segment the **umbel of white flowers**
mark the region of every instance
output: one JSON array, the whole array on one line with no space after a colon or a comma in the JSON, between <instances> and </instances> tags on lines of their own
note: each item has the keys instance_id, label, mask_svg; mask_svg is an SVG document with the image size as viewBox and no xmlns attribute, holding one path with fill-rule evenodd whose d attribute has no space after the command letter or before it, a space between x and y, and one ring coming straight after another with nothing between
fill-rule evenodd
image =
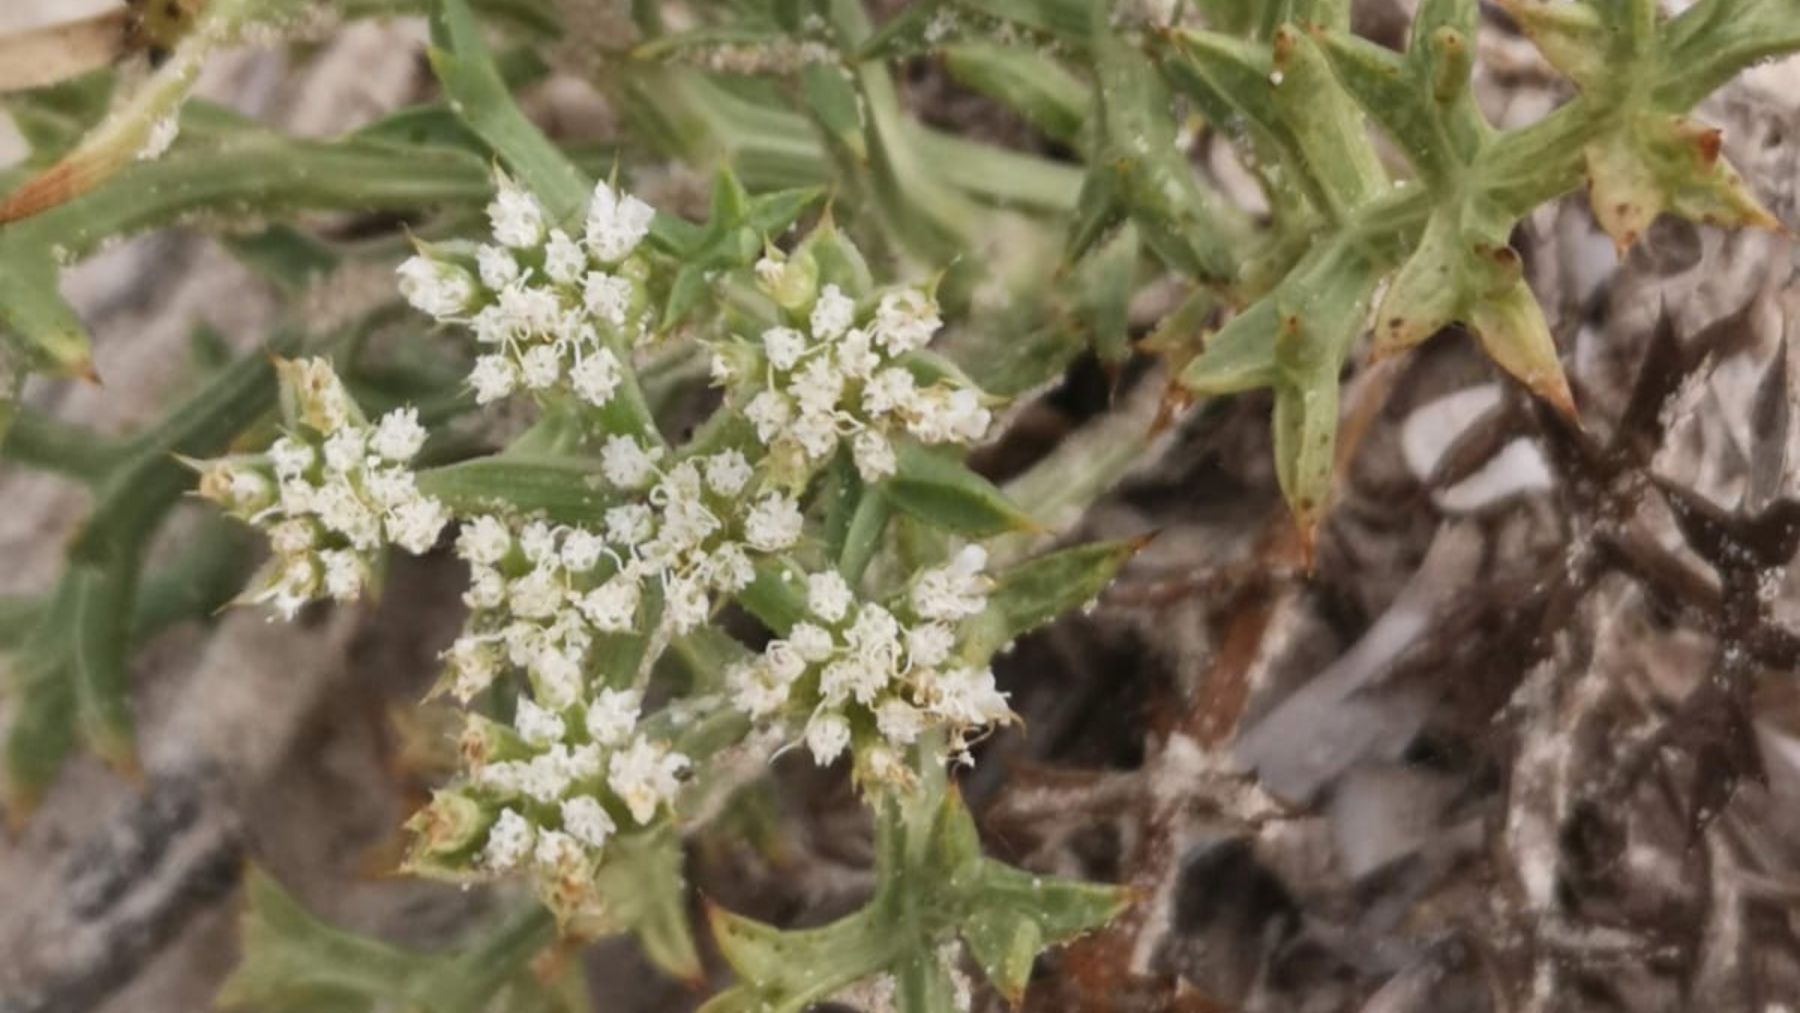
<instances>
[{"instance_id":1,"label":"umbel of white flowers","mask_svg":"<svg viewBox=\"0 0 1800 1013\"><path fill-rule=\"evenodd\" d=\"M467 703L509 665L528 673L536 697L561 710L578 695L583 661L600 636L645 632L646 624L662 624L671 635L689 632L711 618L718 596L739 593L755 579L753 556L785 551L799 540L804 522L797 500L781 492L765 492L743 500L754 474L744 456L735 449L683 461L663 472L655 458L629 437L615 436L607 443L603 469L617 488L641 495L605 510L603 524L594 529L529 522L515 533L499 516L480 516L465 525L456 550L470 566L470 587L464 598L472 611L467 631L449 649L452 693Z\"/></svg>"},{"instance_id":2,"label":"umbel of white flowers","mask_svg":"<svg viewBox=\"0 0 1800 1013\"><path fill-rule=\"evenodd\" d=\"M860 305L833 284L796 293L787 265L774 253L756 266L755 278L787 317L752 340L713 339L714 377L750 424L737 441L702 452L667 447L632 432L601 433L597 457L608 506L584 524L558 524L502 511L463 516L455 552L469 566L466 627L448 650L442 689L472 708L462 738L463 775L415 817L414 871L463 878L529 870L541 894L566 922L592 910L594 874L615 834L646 831L670 817L684 783L705 773L668 738L682 722L640 713L654 664L673 639L696 630L768 567L790 574L810 552L803 493L842 446L866 481L879 482L897 470L896 440L963 444L982 437L991 421L981 393L952 370L915 361L942 325L934 301L919 288L892 289ZM897 600L867 601L836 572L800 573L808 615L750 661L731 667L724 706L741 710L766 732L803 745L821 765L850 752L863 785L906 790L913 778L906 755L931 734L949 756L963 756L974 735L1013 718L987 667L959 661L963 624L982 613L991 586L982 549L967 546L946 565L915 575ZM655 272L678 268L642 245L653 211L603 183L596 188L579 238L550 227L535 199L502 177L490 208L491 243L423 247L399 269L401 291L419 309L471 332L481 352L467 380L481 402L529 391L536 400L596 409L609 403L650 333L646 291ZM450 516L443 504L420 493L409 465L426 438L410 408L368 425L325 362L313 359L281 367L289 427L268 453L205 464L202 492L269 533L276 557L256 597L289 614L316 597L353 598L369 583L387 541L417 553L430 548ZM496 698L486 691L502 678L523 690ZM628 638L642 639L640 652L608 650Z\"/></svg>"},{"instance_id":3,"label":"umbel of white flowers","mask_svg":"<svg viewBox=\"0 0 1800 1013\"><path fill-rule=\"evenodd\" d=\"M905 288L883 294L869 317L859 325L856 304L834 284L826 284L806 319L807 331L784 325L765 329L760 340L762 359L761 389L748 399L744 412L781 471L809 473L830 459L841 443L847 442L862 479L875 483L894 474L898 462L892 441L902 432L929 444L968 443L984 437L992 418L976 388L947 379L922 386L905 360L927 345L942 325L935 304L919 289ZM713 373L717 382L739 381L737 359L728 347L715 353ZM757 265L758 276L767 284L778 285L782 264L767 257Z\"/></svg>"},{"instance_id":4,"label":"umbel of white flowers","mask_svg":"<svg viewBox=\"0 0 1800 1013\"><path fill-rule=\"evenodd\" d=\"M285 429L264 454L232 457L201 464L200 493L234 515L267 530L274 556L248 594L251 601L268 602L289 619L307 602L324 596L343 601L356 600L378 571L382 548L389 542L416 554L430 550L450 516L443 503L419 492L410 464L427 439L414 408L396 409L370 426L325 359L300 359L276 363L286 417Z\"/></svg>"},{"instance_id":5,"label":"umbel of white flowers","mask_svg":"<svg viewBox=\"0 0 1800 1013\"><path fill-rule=\"evenodd\" d=\"M795 625L785 637L772 640L755 660L735 665L727 675L736 704L754 718L766 719L798 703L805 715L804 742L818 764L829 764L854 744L858 747L859 774L866 781L904 786L909 779L903 756L928 728L944 729L950 754L964 757L969 734L1013 717L988 668L957 661L958 624L983 612L991 583L985 572L986 552L968 545L947 565L920 573L894 608L858 599L837 572L814 573L807 578L807 619Z\"/></svg>"},{"instance_id":6,"label":"umbel of white flowers","mask_svg":"<svg viewBox=\"0 0 1800 1013\"><path fill-rule=\"evenodd\" d=\"M634 196L619 194L604 181L596 186L588 207L583 234L576 238L546 223L546 215L536 199L502 175L489 210L493 242L473 247L426 247L399 267L400 291L413 306L442 322L464 325L482 347L469 379L478 401L487 404L519 390L541 392L565 388L590 405L605 406L617 389L628 350L648 336L648 306L644 286L649 264L634 254L648 231L655 212Z\"/></svg>"}]
</instances>

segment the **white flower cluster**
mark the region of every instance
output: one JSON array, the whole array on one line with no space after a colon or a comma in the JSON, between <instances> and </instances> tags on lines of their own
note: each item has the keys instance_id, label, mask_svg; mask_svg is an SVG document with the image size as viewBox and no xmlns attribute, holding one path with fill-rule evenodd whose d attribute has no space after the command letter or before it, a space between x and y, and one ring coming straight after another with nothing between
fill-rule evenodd
<instances>
[{"instance_id":1,"label":"white flower cluster","mask_svg":"<svg viewBox=\"0 0 1800 1013\"><path fill-rule=\"evenodd\" d=\"M577 875L599 860L609 838L623 826L649 824L672 802L691 763L688 758L638 729L641 697L635 691L606 689L557 713L527 698L519 699L511 728L473 717L465 733L462 752L468 766L469 792L482 796L493 807L494 819L471 857L479 870L495 873L530 867L547 877Z\"/></svg>"},{"instance_id":2,"label":"white flower cluster","mask_svg":"<svg viewBox=\"0 0 1800 1013\"><path fill-rule=\"evenodd\" d=\"M959 623L983 611L992 582L985 573L986 551L969 545L947 565L919 574L904 602L893 610L858 598L836 572L817 573L807 577L808 620L797 623L785 637L771 641L757 659L734 666L728 676L735 704L755 719L768 719L797 705L806 711L804 742L818 764L829 764L854 745L864 774L879 782L904 783L908 776L902 755L928 728L943 728L951 755L964 755L971 735L991 725L1008 722L1014 718L989 669L962 663L955 658Z\"/></svg>"},{"instance_id":3,"label":"white flower cluster","mask_svg":"<svg viewBox=\"0 0 1800 1013\"><path fill-rule=\"evenodd\" d=\"M847 440L857 469L866 481L876 482L894 473L898 464L892 439L902 431L925 443L970 443L984 436L992 418L978 391L945 379L922 386L902 360L927 345L942 324L935 305L925 293L909 287L884 293L867 319L858 324L858 305L835 285L827 284L811 307L805 332L785 325L767 329L760 338L766 368L762 388L746 404L744 412L773 456L794 471L820 466ZM778 285L782 264L765 258L756 269L766 287ZM728 382L735 367L722 354L714 359L714 378Z\"/></svg>"},{"instance_id":4,"label":"white flower cluster","mask_svg":"<svg viewBox=\"0 0 1800 1013\"><path fill-rule=\"evenodd\" d=\"M665 470L659 467L660 448L650 451L628 436L613 436L603 451L603 467L609 481L637 495L606 510L599 530L531 522L517 532L497 517L481 516L465 524L456 549L472 570L466 600L473 610L469 629L448 651L453 693L466 702L509 666L526 671L539 704L560 713L583 696L582 671L599 636L640 632L661 625L671 634L686 633L709 620L717 596L739 592L754 580L753 553L781 552L799 540L803 520L797 501L782 493L752 494L752 467L737 450L687 459Z\"/></svg>"},{"instance_id":5,"label":"white flower cluster","mask_svg":"<svg viewBox=\"0 0 1800 1013\"><path fill-rule=\"evenodd\" d=\"M898 469L897 438L935 444L977 441L991 423L980 392L917 355L942 327L934 302L920 289L892 289L863 307L833 284L819 289L812 261L789 274L776 253L755 268L760 283L803 330L783 326L719 349L714 366L757 434L733 449L684 454L618 431L603 437L597 453L611 504L575 525L499 515L464 517L455 551L470 567L466 628L445 653L445 688L467 705L505 675L522 675L523 688L506 723L471 716L464 739L465 779L432 804L420 851L441 869L487 875L527 869L559 912L591 882L610 837L656 824L669 811L693 763L641 717L642 693L669 640L708 623L718 604L754 583L759 561L799 546L805 524L799 496L842 446L867 481L879 481ZM800 737L821 765L853 750L863 779L905 785L913 775L904 756L921 737L938 731L951 754L964 755L973 734L1014 718L987 667L958 660L962 623L985 609L990 585L983 550L970 547L945 566L916 576L902 602L865 601L835 572L807 576L807 617L729 675L733 705L767 725L803 720ZM484 349L469 379L480 402L523 389L605 406L628 377L630 352L648 331L647 260L636 252L652 221L650 207L603 184L596 188L581 236L561 233L531 196L503 179L489 211L493 242L469 250L427 247L399 269L407 300L436 319L468 326Z\"/></svg>"},{"instance_id":6,"label":"white flower cluster","mask_svg":"<svg viewBox=\"0 0 1800 1013\"><path fill-rule=\"evenodd\" d=\"M534 521L515 527L491 515L467 521L455 547L470 567L468 627L446 653L451 692L466 703L506 670L524 671L531 688L502 734L529 755L510 749L465 748L471 787L503 805L475 859L480 870L498 872L529 864L545 883L566 887L628 815L635 825L650 824L672 801L691 762L639 728L639 690L597 688L589 675L602 665L596 651L607 636L688 632L709 620L717 597L741 591L754 579L754 554L785 551L799 540L803 520L797 501L781 493L756 493L751 464L735 449L661 466L661 451L615 435L602 450L603 472L628 499L606 510L599 530ZM599 681L642 683L640 672L600 672ZM495 726L475 721L481 743ZM646 665L661 648L653 634Z\"/></svg>"},{"instance_id":7,"label":"white flower cluster","mask_svg":"<svg viewBox=\"0 0 1800 1013\"><path fill-rule=\"evenodd\" d=\"M224 458L203 466L199 493L247 521L266 529L274 554L251 600L270 603L289 619L307 602L326 596L342 601L357 599L370 580L383 546L390 542L416 554L430 550L450 516L442 502L421 493L410 465L427 438L413 408L396 409L372 425L367 423L327 361L319 358L277 363L290 425L264 455Z\"/></svg>"},{"instance_id":8,"label":"white flower cluster","mask_svg":"<svg viewBox=\"0 0 1800 1013\"><path fill-rule=\"evenodd\" d=\"M648 331L643 280L647 265L632 255L649 230L655 211L638 198L614 191L605 181L595 186L581 236L573 236L549 223L537 199L502 176L488 212L494 242L476 247L471 261L444 250L426 249L399 266L400 290L412 305L439 320L468 326L483 349L468 379L479 402L488 403L524 389L536 393L563 386L588 404L602 407L613 397L627 364L620 360Z\"/></svg>"}]
</instances>

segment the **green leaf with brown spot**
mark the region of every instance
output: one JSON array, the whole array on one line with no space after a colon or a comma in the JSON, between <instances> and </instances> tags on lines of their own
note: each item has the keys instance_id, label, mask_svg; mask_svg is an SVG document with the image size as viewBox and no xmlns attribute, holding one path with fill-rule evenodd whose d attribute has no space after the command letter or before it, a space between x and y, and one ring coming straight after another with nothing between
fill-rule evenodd
<instances>
[{"instance_id":1,"label":"green leaf with brown spot","mask_svg":"<svg viewBox=\"0 0 1800 1013\"><path fill-rule=\"evenodd\" d=\"M1669 212L1694 221L1715 225L1778 228L1780 224L1761 204L1721 153L1722 132L1681 115L1646 110L1626 117L1618 127L1585 146L1590 198L1595 216L1621 251L1637 241L1660 214Z\"/></svg>"},{"instance_id":2,"label":"green leaf with brown spot","mask_svg":"<svg viewBox=\"0 0 1800 1013\"><path fill-rule=\"evenodd\" d=\"M1434 214L1414 252L1389 284L1375 317L1375 354L1393 354L1416 346L1452 323L1467 324L1492 360L1569 418L1576 414L1571 393L1542 311L1525 282L1517 254L1505 244L1505 217L1489 217L1485 224L1475 221L1483 216L1462 213L1463 205L1452 203Z\"/></svg>"}]
</instances>

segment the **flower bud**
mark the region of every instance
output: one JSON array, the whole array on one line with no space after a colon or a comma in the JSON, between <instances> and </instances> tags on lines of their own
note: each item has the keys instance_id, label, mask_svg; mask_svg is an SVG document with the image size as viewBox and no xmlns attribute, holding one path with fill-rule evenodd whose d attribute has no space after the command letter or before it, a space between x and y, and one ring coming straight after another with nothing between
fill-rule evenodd
<instances>
[{"instance_id":1,"label":"flower bud","mask_svg":"<svg viewBox=\"0 0 1800 1013\"><path fill-rule=\"evenodd\" d=\"M361 425L364 421L362 414L343 386L327 359L320 358L277 360L276 367L280 388L282 413L289 425L302 424L321 434L330 434L351 425Z\"/></svg>"},{"instance_id":2,"label":"flower bud","mask_svg":"<svg viewBox=\"0 0 1800 1013\"><path fill-rule=\"evenodd\" d=\"M493 822L495 814L474 799L457 791L439 790L434 793L431 802L412 816L406 823L407 828L418 836L414 852L440 856L471 852Z\"/></svg>"},{"instance_id":3,"label":"flower bud","mask_svg":"<svg viewBox=\"0 0 1800 1013\"><path fill-rule=\"evenodd\" d=\"M629 296L626 309L626 319L630 325L637 326L651 316L649 311L651 303L647 288L652 274L651 265L643 256L633 255L615 267L614 274L629 282Z\"/></svg>"},{"instance_id":4,"label":"flower bud","mask_svg":"<svg viewBox=\"0 0 1800 1013\"><path fill-rule=\"evenodd\" d=\"M409 818L405 826L414 836L413 844L403 864L406 872L431 878L462 879L475 873L475 861L481 846L495 820L496 813L475 799L456 791L437 791L429 804Z\"/></svg>"},{"instance_id":5,"label":"flower bud","mask_svg":"<svg viewBox=\"0 0 1800 1013\"><path fill-rule=\"evenodd\" d=\"M865 791L884 788L905 792L912 791L917 785L917 778L900 754L888 746L877 745L858 752L854 775L857 782Z\"/></svg>"},{"instance_id":6,"label":"flower bud","mask_svg":"<svg viewBox=\"0 0 1800 1013\"><path fill-rule=\"evenodd\" d=\"M477 714L469 714L459 741L459 750L467 768L478 769L491 763L530 758L535 753L514 730L506 725Z\"/></svg>"},{"instance_id":7,"label":"flower bud","mask_svg":"<svg viewBox=\"0 0 1800 1013\"><path fill-rule=\"evenodd\" d=\"M819 292L819 272L816 260L803 245L793 256L784 258L773 250L756 263L755 270L759 286L782 309L793 314L802 314L812 306Z\"/></svg>"},{"instance_id":8,"label":"flower bud","mask_svg":"<svg viewBox=\"0 0 1800 1013\"><path fill-rule=\"evenodd\" d=\"M216 504L232 515L247 519L272 505L276 499L276 489L270 475L247 458L225 458L196 464L201 468L197 491L200 496Z\"/></svg>"},{"instance_id":9,"label":"flower bud","mask_svg":"<svg viewBox=\"0 0 1800 1013\"><path fill-rule=\"evenodd\" d=\"M420 254L407 259L397 270L399 291L408 303L422 312L439 319L449 318L473 311L479 301L475 276L461 266Z\"/></svg>"}]
</instances>

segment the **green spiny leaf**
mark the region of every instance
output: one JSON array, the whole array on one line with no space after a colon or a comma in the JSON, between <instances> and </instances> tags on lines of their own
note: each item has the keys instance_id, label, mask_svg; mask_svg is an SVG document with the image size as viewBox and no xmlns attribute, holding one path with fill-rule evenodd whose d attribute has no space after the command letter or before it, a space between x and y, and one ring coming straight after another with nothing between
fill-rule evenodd
<instances>
[{"instance_id":1,"label":"green spiny leaf","mask_svg":"<svg viewBox=\"0 0 1800 1013\"><path fill-rule=\"evenodd\" d=\"M262 871L252 869L246 885L249 898L243 925L245 957L221 989L217 1002L226 1009L280 1010L301 1013L411 1008L428 1013L480 1013L500 990L516 980L527 962L550 941L552 922L541 909L524 910L461 949L442 953L420 953L335 929L305 910Z\"/></svg>"},{"instance_id":2,"label":"green spiny leaf","mask_svg":"<svg viewBox=\"0 0 1800 1013\"><path fill-rule=\"evenodd\" d=\"M898 472L881 485L882 493L897 509L938 527L973 537L984 537L1010 531L1034 530L1038 523L1004 496L999 489L950 455L908 442L898 448Z\"/></svg>"},{"instance_id":3,"label":"green spiny leaf","mask_svg":"<svg viewBox=\"0 0 1800 1013\"><path fill-rule=\"evenodd\" d=\"M1634 243L1664 210L1707 224L1777 228L1780 223L1763 207L1721 153L1721 132L1683 116L1646 110L1626 116L1617 128L1588 144L1585 151L1590 184L1590 200L1596 217L1621 251Z\"/></svg>"},{"instance_id":4,"label":"green spiny leaf","mask_svg":"<svg viewBox=\"0 0 1800 1013\"><path fill-rule=\"evenodd\" d=\"M609 853L594 883L600 902L597 912L603 923L611 922L631 931L651 962L673 976L691 982L701 980L703 970L688 923L688 891L682 872L683 856L679 835L666 827L649 833L622 836L609 843ZM580 935L584 928L578 919L567 927Z\"/></svg>"},{"instance_id":5,"label":"green spiny leaf","mask_svg":"<svg viewBox=\"0 0 1800 1013\"><path fill-rule=\"evenodd\" d=\"M1572 397L1543 314L1524 281L1518 257L1505 243L1505 218L1466 212L1460 203L1451 203L1435 212L1416 250L1391 281L1375 316L1375 353L1387 354L1413 346L1453 322L1467 323L1492 359L1566 416L1575 416Z\"/></svg>"},{"instance_id":6,"label":"green spiny leaf","mask_svg":"<svg viewBox=\"0 0 1800 1013\"><path fill-rule=\"evenodd\" d=\"M1078 45L1090 44L1104 22L1103 7L1090 0L952 0L958 5L969 11L1006 21Z\"/></svg>"},{"instance_id":7,"label":"green spiny leaf","mask_svg":"<svg viewBox=\"0 0 1800 1013\"><path fill-rule=\"evenodd\" d=\"M823 196L823 191L814 187L784 190L752 197L727 165L715 175L708 220L700 227L681 231L676 250L683 261L663 306L659 326L666 331L688 318L711 288L711 277L717 272L751 265L762 255L766 242L787 229Z\"/></svg>"},{"instance_id":8,"label":"green spiny leaf","mask_svg":"<svg viewBox=\"0 0 1800 1013\"><path fill-rule=\"evenodd\" d=\"M484 198L491 186L481 158L449 148L409 149L363 142L325 143L284 139L256 131L240 131L218 145L183 145L158 160L134 164L113 175L107 184L0 229L0 343L22 364L68 376L90 376L93 370L87 337L79 319L57 291L58 262L92 251L109 238L127 235L202 212L231 216L280 214L310 208L356 210L407 208Z\"/></svg>"},{"instance_id":9,"label":"green spiny leaf","mask_svg":"<svg viewBox=\"0 0 1800 1013\"><path fill-rule=\"evenodd\" d=\"M117 78L111 70L98 70L46 87L7 97L4 106L23 139L31 146L33 163L46 164L65 154L104 116L111 99Z\"/></svg>"},{"instance_id":10,"label":"green spiny leaf","mask_svg":"<svg viewBox=\"0 0 1800 1013\"><path fill-rule=\"evenodd\" d=\"M1305 545L1310 548L1314 533L1327 508L1331 489L1339 405L1339 374L1316 371L1276 385L1272 423L1272 437L1278 483L1294 515ZM1301 329L1284 329L1276 341L1291 348L1307 340Z\"/></svg>"},{"instance_id":11,"label":"green spiny leaf","mask_svg":"<svg viewBox=\"0 0 1800 1013\"><path fill-rule=\"evenodd\" d=\"M1275 391L1274 437L1277 477L1304 535L1309 539L1322 516L1329 492L1337 423L1339 377L1353 341L1362 333L1372 294L1385 269L1346 239L1316 248L1272 291L1227 324L1181 375L1181 384L1197 394L1217 394L1269 384Z\"/></svg>"},{"instance_id":12,"label":"green spiny leaf","mask_svg":"<svg viewBox=\"0 0 1800 1013\"><path fill-rule=\"evenodd\" d=\"M496 152L542 202L553 221L573 225L586 207L592 183L518 110L480 35L480 30L465 0L440 0L432 18L434 48L430 52L431 63L448 96L451 107Z\"/></svg>"},{"instance_id":13,"label":"green spiny leaf","mask_svg":"<svg viewBox=\"0 0 1800 1013\"><path fill-rule=\"evenodd\" d=\"M846 149L851 157L858 161L867 161L868 151L860 107L860 100L853 82L842 67L834 64L812 64L802 70L800 80L803 98L814 119L832 140Z\"/></svg>"},{"instance_id":14,"label":"green spiny leaf","mask_svg":"<svg viewBox=\"0 0 1800 1013\"><path fill-rule=\"evenodd\" d=\"M93 377L91 346L79 319L58 291L58 269L48 248L23 243L9 230L0 230L0 343L7 346L8 357L30 366L47 366L59 376Z\"/></svg>"},{"instance_id":15,"label":"green spiny leaf","mask_svg":"<svg viewBox=\"0 0 1800 1013\"><path fill-rule=\"evenodd\" d=\"M947 46L944 50L945 69L962 84L1011 108L1051 139L1073 146L1077 145L1086 120L1089 103L1086 87L1055 58L1034 49L981 42L968 42Z\"/></svg>"},{"instance_id":16,"label":"green spiny leaf","mask_svg":"<svg viewBox=\"0 0 1800 1013\"><path fill-rule=\"evenodd\" d=\"M966 632L966 657L973 662L983 662L994 652L1041 625L1093 601L1111 581L1118 569L1142 547L1142 540L1096 542L1050 552L1001 571L989 599L988 608Z\"/></svg>"},{"instance_id":17,"label":"green spiny leaf","mask_svg":"<svg viewBox=\"0 0 1800 1013\"><path fill-rule=\"evenodd\" d=\"M1664 55L1654 85L1653 100L1662 109L1688 109L1743 70L1769 58L1800 50L1800 0L1699 0L1662 25L1660 44Z\"/></svg>"},{"instance_id":18,"label":"green spiny leaf","mask_svg":"<svg viewBox=\"0 0 1800 1013\"><path fill-rule=\"evenodd\" d=\"M949 791L939 812L933 839L932 864L947 880L959 911L957 930L986 974L1009 1002L1016 1004L1022 999L1035 958L1043 951L1108 922L1124 908L1126 895L1116 888L1030 873L981 856L979 840L973 821L957 792Z\"/></svg>"},{"instance_id":19,"label":"green spiny leaf","mask_svg":"<svg viewBox=\"0 0 1800 1013\"><path fill-rule=\"evenodd\" d=\"M1773 228L1779 223L1763 208L1720 154L1720 132L1685 117L1685 105L1669 102L1689 97L1680 88L1661 84L1682 72L1669 66L1670 53L1665 47L1672 34L1687 42L1689 28L1677 33L1657 31L1657 8L1653 0L1612 0L1601 3L1512 0L1504 5L1551 63L1575 81L1596 117L1582 141L1593 214L1623 252L1666 210L1700 222ZM1690 43L1676 52L1685 59L1705 61Z\"/></svg>"},{"instance_id":20,"label":"green spiny leaf","mask_svg":"<svg viewBox=\"0 0 1800 1013\"><path fill-rule=\"evenodd\" d=\"M738 601L760 621L777 635L784 635L808 615L802 582L795 568L785 564L765 561L758 564L752 584L739 593Z\"/></svg>"},{"instance_id":21,"label":"green spiny leaf","mask_svg":"<svg viewBox=\"0 0 1800 1013\"><path fill-rule=\"evenodd\" d=\"M1353 342L1362 332L1369 313L1369 301L1383 271L1355 253L1342 252L1321 257L1311 275L1301 276L1302 284L1290 288L1285 284L1273 294L1279 312L1274 342L1280 377L1275 388L1274 438L1277 477L1308 543L1326 507L1333 474L1340 374Z\"/></svg>"},{"instance_id":22,"label":"green spiny leaf","mask_svg":"<svg viewBox=\"0 0 1800 1013\"><path fill-rule=\"evenodd\" d=\"M1180 376L1181 385L1195 394L1216 396L1267 387L1275 382L1277 375L1273 336L1277 323L1278 311L1275 302L1266 298L1253 304L1233 318L1218 332L1206 340L1200 354L1189 363Z\"/></svg>"},{"instance_id":23,"label":"green spiny leaf","mask_svg":"<svg viewBox=\"0 0 1800 1013\"><path fill-rule=\"evenodd\" d=\"M984 860L971 903L972 909L1028 918L1035 923L1041 949L1061 944L1083 933L1099 928L1122 912L1129 903L1129 895L1119 888L1030 873L993 860Z\"/></svg>"},{"instance_id":24,"label":"green spiny leaf","mask_svg":"<svg viewBox=\"0 0 1800 1013\"><path fill-rule=\"evenodd\" d=\"M413 147L367 141L319 142L285 138L258 131L236 130L213 145L180 146L156 161L138 163L122 171L106 186L36 216L0 229L0 243L72 257L91 252L107 239L173 223L200 212L225 218L280 216L306 210L403 210L445 203L485 200L491 189L488 166L482 157L443 146Z\"/></svg>"},{"instance_id":25,"label":"green spiny leaf","mask_svg":"<svg viewBox=\"0 0 1800 1013\"><path fill-rule=\"evenodd\" d=\"M1077 266L1075 278L1075 306L1077 315L1088 334L1091 345L1102 362L1115 368L1130 357L1129 304L1136 287L1140 246L1136 229L1129 226L1118 231L1112 239L1090 254Z\"/></svg>"},{"instance_id":26,"label":"green spiny leaf","mask_svg":"<svg viewBox=\"0 0 1800 1013\"><path fill-rule=\"evenodd\" d=\"M381 999L402 999L418 958L393 946L340 932L311 915L265 874L253 868L246 882L248 901L243 923L244 959L223 986L216 1002L225 1009L315 1009L372 1010Z\"/></svg>"},{"instance_id":27,"label":"green spiny leaf","mask_svg":"<svg viewBox=\"0 0 1800 1013\"><path fill-rule=\"evenodd\" d=\"M1229 281L1238 274L1232 239L1244 226L1218 195L1205 188L1177 145L1170 95L1155 67L1145 56L1111 36L1097 36L1096 44L1097 96L1101 120L1102 138L1090 171L1117 175L1116 184L1089 184L1098 193L1111 193L1137 224L1147 245L1171 267L1196 277ZM1077 229L1076 238L1098 235L1091 227ZM1069 256L1079 256L1086 248L1078 242L1071 245Z\"/></svg>"},{"instance_id":28,"label":"green spiny leaf","mask_svg":"<svg viewBox=\"0 0 1800 1013\"><path fill-rule=\"evenodd\" d=\"M1004 998L1016 1007L1022 1000L1037 956L1045 947L1042 931L1036 921L1027 916L996 909L978 909L972 913L962 927L961 934L972 955Z\"/></svg>"},{"instance_id":29,"label":"green spiny leaf","mask_svg":"<svg viewBox=\"0 0 1800 1013\"><path fill-rule=\"evenodd\" d=\"M720 998L718 1010L757 1009L773 1013L796 1013L843 987L884 967L904 942L882 929L875 908L866 908L843 919L815 929L784 931L709 905L708 916L718 950L743 984Z\"/></svg>"},{"instance_id":30,"label":"green spiny leaf","mask_svg":"<svg viewBox=\"0 0 1800 1013\"><path fill-rule=\"evenodd\" d=\"M421 491L442 500L453 512L465 516L485 512L543 517L559 523L594 524L615 496L593 464L575 458L508 454L474 459L421 472L418 481Z\"/></svg>"},{"instance_id":31,"label":"green spiny leaf","mask_svg":"<svg viewBox=\"0 0 1800 1013\"><path fill-rule=\"evenodd\" d=\"M1312 166L1333 218L1340 221L1387 187L1387 177L1366 134L1362 113L1338 81L1312 35L1292 25L1282 25L1272 38L1275 69L1272 77L1275 107L1290 127L1305 165Z\"/></svg>"}]
</instances>

